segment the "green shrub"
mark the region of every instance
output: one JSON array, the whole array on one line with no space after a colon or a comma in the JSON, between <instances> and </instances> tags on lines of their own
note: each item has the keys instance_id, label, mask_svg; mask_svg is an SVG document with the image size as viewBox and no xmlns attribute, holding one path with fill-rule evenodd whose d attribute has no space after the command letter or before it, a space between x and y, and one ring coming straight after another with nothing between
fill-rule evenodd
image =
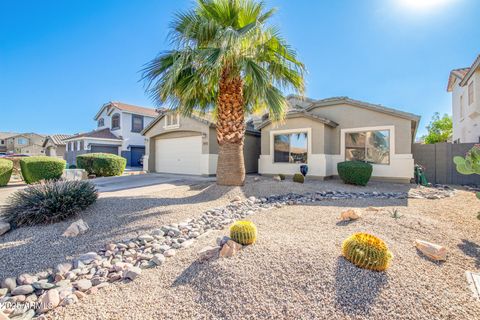
<instances>
[{"instance_id":1,"label":"green shrub","mask_svg":"<svg viewBox=\"0 0 480 320\"><path fill-rule=\"evenodd\" d=\"M359 161L344 161L346 162L341 162L337 164L337 170L340 177L344 182L343 183L366 186L369 180L370 180L373 168L371 164L365 162Z\"/></svg>"},{"instance_id":2,"label":"green shrub","mask_svg":"<svg viewBox=\"0 0 480 320\"><path fill-rule=\"evenodd\" d=\"M83 169L87 171L89 175L93 174L99 177L106 176L117 176L122 175L126 166L126 159L122 157L116 155L104 153L91 153L77 156L77 168Z\"/></svg>"},{"instance_id":3,"label":"green shrub","mask_svg":"<svg viewBox=\"0 0 480 320\"><path fill-rule=\"evenodd\" d=\"M236 221L230 228L230 238L236 242L243 245L248 245L252 244L256 242L257 234L257 229L254 223L249 221Z\"/></svg>"},{"instance_id":4,"label":"green shrub","mask_svg":"<svg viewBox=\"0 0 480 320\"><path fill-rule=\"evenodd\" d=\"M96 201L98 195L94 185L87 181L79 181L51 180L32 185L22 190L16 191L10 198L4 214L6 219L14 228L24 225L31 225L43 223L51 223L63 220L85 209Z\"/></svg>"},{"instance_id":5,"label":"green shrub","mask_svg":"<svg viewBox=\"0 0 480 320\"><path fill-rule=\"evenodd\" d=\"M66 163L65 161L57 158L45 156L35 156L31 157L25 157L20 160L21 172L24 180L27 184L31 184L42 180L46 180L59 179L61 176L65 167Z\"/></svg>"},{"instance_id":6,"label":"green shrub","mask_svg":"<svg viewBox=\"0 0 480 320\"><path fill-rule=\"evenodd\" d=\"M280 179L281 180L285 180L286 176L283 174L278 174L278 175Z\"/></svg>"},{"instance_id":7,"label":"green shrub","mask_svg":"<svg viewBox=\"0 0 480 320\"><path fill-rule=\"evenodd\" d=\"M10 180L13 170L13 163L11 160L5 159L0 159L0 187L5 186L7 185Z\"/></svg>"},{"instance_id":8,"label":"green shrub","mask_svg":"<svg viewBox=\"0 0 480 320\"><path fill-rule=\"evenodd\" d=\"M77 169L77 166L74 164L70 164L68 167L68 169Z\"/></svg>"},{"instance_id":9,"label":"green shrub","mask_svg":"<svg viewBox=\"0 0 480 320\"><path fill-rule=\"evenodd\" d=\"M304 177L301 173L295 173L293 177L293 181L299 183L304 183L305 178Z\"/></svg>"},{"instance_id":10,"label":"green shrub","mask_svg":"<svg viewBox=\"0 0 480 320\"><path fill-rule=\"evenodd\" d=\"M387 269L393 257L393 255L388 249L387 245L380 239L372 235L365 233L355 233L344 241L342 244L342 252L344 257L349 261L359 267L362 268L378 271L383 271Z\"/></svg>"}]
</instances>

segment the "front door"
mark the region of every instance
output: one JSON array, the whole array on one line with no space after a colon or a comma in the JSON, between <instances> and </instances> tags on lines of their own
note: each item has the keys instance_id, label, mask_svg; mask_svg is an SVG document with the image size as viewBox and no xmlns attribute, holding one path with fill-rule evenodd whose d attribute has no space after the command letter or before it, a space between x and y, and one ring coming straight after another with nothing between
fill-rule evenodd
<instances>
[{"instance_id":1,"label":"front door","mask_svg":"<svg viewBox=\"0 0 480 320\"><path fill-rule=\"evenodd\" d=\"M145 147L131 147L131 160L130 165L134 167L142 167L141 160L145 153Z\"/></svg>"}]
</instances>

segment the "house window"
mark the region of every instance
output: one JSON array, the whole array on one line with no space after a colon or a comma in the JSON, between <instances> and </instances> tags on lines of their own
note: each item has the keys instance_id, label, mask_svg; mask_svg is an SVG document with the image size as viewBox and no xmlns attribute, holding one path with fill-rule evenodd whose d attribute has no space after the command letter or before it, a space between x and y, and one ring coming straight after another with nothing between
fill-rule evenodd
<instances>
[{"instance_id":1,"label":"house window","mask_svg":"<svg viewBox=\"0 0 480 320\"><path fill-rule=\"evenodd\" d=\"M141 132L143 129L144 124L144 120L143 116L137 115L132 115L132 132Z\"/></svg>"},{"instance_id":2,"label":"house window","mask_svg":"<svg viewBox=\"0 0 480 320\"><path fill-rule=\"evenodd\" d=\"M0 140L0 144L3 145L5 144L5 140Z\"/></svg>"},{"instance_id":3,"label":"house window","mask_svg":"<svg viewBox=\"0 0 480 320\"><path fill-rule=\"evenodd\" d=\"M98 118L98 127L103 127L104 125L104 118L100 118L99 120Z\"/></svg>"},{"instance_id":4,"label":"house window","mask_svg":"<svg viewBox=\"0 0 480 320\"><path fill-rule=\"evenodd\" d=\"M468 103L469 105L473 104L474 100L474 91L473 80L468 86Z\"/></svg>"},{"instance_id":5,"label":"house window","mask_svg":"<svg viewBox=\"0 0 480 320\"><path fill-rule=\"evenodd\" d=\"M17 141L18 144L21 145L27 145L28 143L28 139L24 138L18 138Z\"/></svg>"},{"instance_id":6,"label":"house window","mask_svg":"<svg viewBox=\"0 0 480 320\"><path fill-rule=\"evenodd\" d=\"M112 123L111 128L112 130L119 129L120 127L120 115L118 114L114 114L111 119Z\"/></svg>"},{"instance_id":7,"label":"house window","mask_svg":"<svg viewBox=\"0 0 480 320\"><path fill-rule=\"evenodd\" d=\"M346 133L345 140L345 156L346 160L353 161L353 160L362 161L375 164L390 164L390 130L379 130L377 131L355 132Z\"/></svg>"},{"instance_id":8,"label":"house window","mask_svg":"<svg viewBox=\"0 0 480 320\"><path fill-rule=\"evenodd\" d=\"M464 109L464 102L463 95L461 95L460 98L460 118L463 119L464 117L465 110Z\"/></svg>"},{"instance_id":9,"label":"house window","mask_svg":"<svg viewBox=\"0 0 480 320\"><path fill-rule=\"evenodd\" d=\"M165 117L165 127L178 127L179 125L179 115L177 114L173 114L173 113L171 114L167 114Z\"/></svg>"},{"instance_id":10,"label":"house window","mask_svg":"<svg viewBox=\"0 0 480 320\"><path fill-rule=\"evenodd\" d=\"M307 146L308 138L308 134L305 132L297 132L299 133L283 134L274 135L274 163L295 163L299 164L303 163L307 163L307 156L308 150Z\"/></svg>"}]
</instances>

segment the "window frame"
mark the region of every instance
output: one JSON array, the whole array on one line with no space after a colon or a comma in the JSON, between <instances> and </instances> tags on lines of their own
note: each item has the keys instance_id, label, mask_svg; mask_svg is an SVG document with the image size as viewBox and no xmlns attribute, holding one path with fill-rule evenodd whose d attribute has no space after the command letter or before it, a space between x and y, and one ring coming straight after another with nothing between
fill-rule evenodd
<instances>
[{"instance_id":1,"label":"window frame","mask_svg":"<svg viewBox=\"0 0 480 320\"><path fill-rule=\"evenodd\" d=\"M474 102L474 81L471 81L467 88L468 94L468 104L469 106L473 104Z\"/></svg>"},{"instance_id":2,"label":"window frame","mask_svg":"<svg viewBox=\"0 0 480 320\"><path fill-rule=\"evenodd\" d=\"M17 144L21 145L23 146L28 145L28 139L23 137L19 137L18 139L17 137ZM20 141L25 141L25 143L21 143Z\"/></svg>"},{"instance_id":3,"label":"window frame","mask_svg":"<svg viewBox=\"0 0 480 320\"><path fill-rule=\"evenodd\" d=\"M388 163L375 163L363 161L375 166L377 165L380 166L390 166L392 163L392 159L394 155L395 145L395 126L378 126L376 127L369 127L357 128L341 129L341 158L345 161L349 161L346 157L346 148L347 150L346 141L346 133L355 133L377 131L389 131L389 152ZM367 153L367 145L365 142L365 156Z\"/></svg>"},{"instance_id":4,"label":"window frame","mask_svg":"<svg viewBox=\"0 0 480 320\"><path fill-rule=\"evenodd\" d=\"M132 114L131 128L131 132L135 133L139 133L143 131L144 127L144 116L135 114ZM135 130L134 127L134 123L135 119L140 119L141 121L141 128L139 130Z\"/></svg>"},{"instance_id":5,"label":"window frame","mask_svg":"<svg viewBox=\"0 0 480 320\"><path fill-rule=\"evenodd\" d=\"M103 117L101 118L99 118L97 122L97 127L101 127L105 126L105 122Z\"/></svg>"},{"instance_id":6,"label":"window frame","mask_svg":"<svg viewBox=\"0 0 480 320\"><path fill-rule=\"evenodd\" d=\"M112 115L111 120L111 130L117 130L121 128L121 118L119 113L116 113ZM118 118L118 126L114 126L114 118L118 117L116 118Z\"/></svg>"},{"instance_id":7,"label":"window frame","mask_svg":"<svg viewBox=\"0 0 480 320\"><path fill-rule=\"evenodd\" d=\"M270 153L272 164L277 165L292 165L296 166L305 164L309 165L308 164L312 156L311 151L312 153L312 128L295 128L297 129L275 130L270 130ZM275 158L274 141L276 135L284 135L297 134L300 133L307 133L307 159L306 163L302 163L280 162L275 162Z\"/></svg>"},{"instance_id":8,"label":"window frame","mask_svg":"<svg viewBox=\"0 0 480 320\"><path fill-rule=\"evenodd\" d=\"M166 114L165 117L164 128L176 128L180 127L180 115L177 113L168 113L170 114ZM174 118L176 120L174 124L173 122ZM171 121L170 125L169 123L169 118Z\"/></svg>"}]
</instances>

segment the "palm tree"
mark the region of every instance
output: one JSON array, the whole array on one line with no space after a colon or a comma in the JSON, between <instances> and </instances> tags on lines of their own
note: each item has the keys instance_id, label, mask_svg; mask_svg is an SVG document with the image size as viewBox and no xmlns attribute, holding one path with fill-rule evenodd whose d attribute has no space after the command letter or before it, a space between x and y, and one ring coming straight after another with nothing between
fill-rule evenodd
<instances>
[{"instance_id":1,"label":"palm tree","mask_svg":"<svg viewBox=\"0 0 480 320\"><path fill-rule=\"evenodd\" d=\"M243 149L246 115L267 109L273 121L283 119L288 104L281 91L290 89L303 95L305 66L297 60L296 54L281 36L276 28L265 24L274 13L275 9L265 10L265 3L252 0L197 0L195 8L189 11L177 14L171 26L170 39L174 49L162 53L146 65L143 71L143 79L146 83L147 92L157 104L166 103L183 115L189 115L193 112L207 113L211 112L215 115L217 140L219 145L219 154L217 168L217 183L221 185L244 185L245 176Z\"/></svg>"}]
</instances>

